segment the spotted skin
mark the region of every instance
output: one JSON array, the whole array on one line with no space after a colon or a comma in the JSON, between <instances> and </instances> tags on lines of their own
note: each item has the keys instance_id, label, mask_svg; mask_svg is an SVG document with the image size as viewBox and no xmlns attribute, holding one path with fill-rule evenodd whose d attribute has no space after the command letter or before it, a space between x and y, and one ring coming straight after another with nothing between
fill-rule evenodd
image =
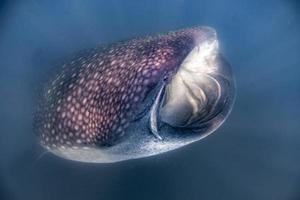
<instances>
[{"instance_id":1,"label":"spotted skin","mask_svg":"<svg viewBox=\"0 0 300 200\"><path fill-rule=\"evenodd\" d=\"M118 43L104 47L98 47L75 56L71 61L65 63L57 74L48 82L44 88L41 100L36 113L35 125L42 144L48 148L76 148L84 146L109 146L114 144L126 136L126 129L135 118L139 111L140 107L147 98L147 94L161 81L167 81L176 71L180 64L197 41L201 36L202 28L194 27L196 28L184 29L162 35L149 36Z\"/></svg>"}]
</instances>

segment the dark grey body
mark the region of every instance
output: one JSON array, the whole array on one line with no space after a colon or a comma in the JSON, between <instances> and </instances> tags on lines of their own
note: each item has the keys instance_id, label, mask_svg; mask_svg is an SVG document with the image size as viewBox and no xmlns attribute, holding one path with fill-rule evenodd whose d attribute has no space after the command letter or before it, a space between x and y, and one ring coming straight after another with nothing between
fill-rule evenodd
<instances>
[{"instance_id":1,"label":"dark grey body","mask_svg":"<svg viewBox=\"0 0 300 200\"><path fill-rule=\"evenodd\" d=\"M205 27L194 27L196 28L185 29L161 35L150 36L117 43L106 47L99 47L86 52L82 53L63 65L60 71L46 85L43 91L41 101L36 114L35 126L43 146L58 154L63 153L72 159L79 160L97 162L105 157L106 162L128 159L123 155L119 155L121 151L129 157L139 151L134 157L138 157L155 154L177 147L195 140L194 136L185 142L185 136L181 134L180 139L176 136L176 130L169 126L165 126L163 131L174 136L166 138L161 142L168 145L155 146L156 151L152 151L149 143L157 141L149 131L147 124L149 119L148 112L157 93L158 89L170 81L189 52L200 42L210 39L212 29ZM111 154L118 155L111 159L101 154L106 150ZM86 154L86 149L94 149Z\"/></svg>"}]
</instances>

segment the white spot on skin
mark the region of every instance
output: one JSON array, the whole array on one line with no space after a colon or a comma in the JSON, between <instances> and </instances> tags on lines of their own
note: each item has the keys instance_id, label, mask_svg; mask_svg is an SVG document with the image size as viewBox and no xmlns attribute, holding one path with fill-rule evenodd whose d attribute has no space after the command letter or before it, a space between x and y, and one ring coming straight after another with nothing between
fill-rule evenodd
<instances>
[{"instance_id":1,"label":"white spot on skin","mask_svg":"<svg viewBox=\"0 0 300 200\"><path fill-rule=\"evenodd\" d=\"M81 78L79 82L79 84L82 84L84 82L84 78Z\"/></svg>"},{"instance_id":2,"label":"white spot on skin","mask_svg":"<svg viewBox=\"0 0 300 200\"><path fill-rule=\"evenodd\" d=\"M76 143L81 144L82 142L79 138L78 140L77 138Z\"/></svg>"},{"instance_id":3,"label":"white spot on skin","mask_svg":"<svg viewBox=\"0 0 300 200\"><path fill-rule=\"evenodd\" d=\"M133 102L138 102L139 101L139 97L137 96L135 96L133 100L135 101Z\"/></svg>"},{"instance_id":4,"label":"white spot on skin","mask_svg":"<svg viewBox=\"0 0 300 200\"><path fill-rule=\"evenodd\" d=\"M96 77L97 79L99 75L98 72L96 72L93 77L96 79Z\"/></svg>"},{"instance_id":5,"label":"white spot on skin","mask_svg":"<svg viewBox=\"0 0 300 200\"><path fill-rule=\"evenodd\" d=\"M63 117L61 118L65 118L66 114L64 111L61 116Z\"/></svg>"}]
</instances>

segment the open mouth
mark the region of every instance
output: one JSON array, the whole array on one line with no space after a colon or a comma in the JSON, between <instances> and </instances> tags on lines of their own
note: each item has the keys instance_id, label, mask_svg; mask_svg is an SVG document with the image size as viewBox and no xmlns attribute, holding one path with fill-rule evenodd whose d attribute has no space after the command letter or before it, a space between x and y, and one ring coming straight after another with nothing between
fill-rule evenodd
<instances>
[{"instance_id":1,"label":"open mouth","mask_svg":"<svg viewBox=\"0 0 300 200\"><path fill-rule=\"evenodd\" d=\"M181 64L177 72L172 78L170 82L165 87L162 96L159 104L157 110L158 113L156 117L163 123L165 123L175 128L181 128L190 132L196 133L199 135L206 134L208 130L214 129L221 124L218 115L225 116L229 112L229 108L233 100L233 89L231 73L229 67L225 66L219 53L219 45L215 31L211 28L210 36L205 39L200 41L188 54ZM151 123L151 131L159 138L160 138L158 129Z\"/></svg>"}]
</instances>

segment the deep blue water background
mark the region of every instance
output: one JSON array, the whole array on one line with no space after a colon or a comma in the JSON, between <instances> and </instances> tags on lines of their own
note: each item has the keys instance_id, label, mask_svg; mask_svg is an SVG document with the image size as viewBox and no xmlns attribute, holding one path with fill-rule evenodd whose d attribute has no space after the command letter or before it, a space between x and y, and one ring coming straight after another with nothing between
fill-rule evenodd
<instances>
[{"instance_id":1,"label":"deep blue water background","mask_svg":"<svg viewBox=\"0 0 300 200\"><path fill-rule=\"evenodd\" d=\"M1 1L0 8L0 199L32 200L51 199L77 200L82 199L198 199L217 200L221 199L286 200L300 200L300 3L295 0L276 0L272 1L246 0L229 0L225 1L209 0L163 0L57 1L53 0L37 1ZM150 33L163 32L196 25L208 25L214 27L218 32L223 52L232 64L237 83L237 97L233 112L223 126L212 135L196 143L174 151L153 157L112 164L86 164L64 160L47 153L39 158L42 150L36 143L32 129L32 114L36 101L36 95L41 79L61 58L84 48Z\"/></svg>"}]
</instances>

